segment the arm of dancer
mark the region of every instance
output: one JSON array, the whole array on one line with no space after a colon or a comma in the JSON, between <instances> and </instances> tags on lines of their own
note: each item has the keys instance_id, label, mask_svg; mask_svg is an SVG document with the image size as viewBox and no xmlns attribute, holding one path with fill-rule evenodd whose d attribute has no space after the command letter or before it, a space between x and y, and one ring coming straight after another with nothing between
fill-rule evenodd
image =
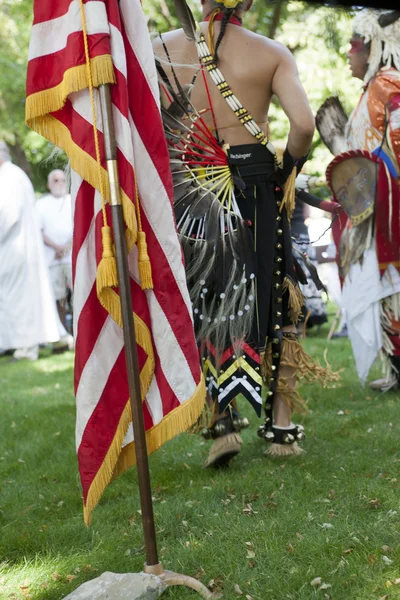
<instances>
[{"instance_id":1,"label":"arm of dancer","mask_svg":"<svg viewBox=\"0 0 400 600\"><path fill-rule=\"evenodd\" d=\"M289 132L287 149L291 156L296 159L302 158L309 152L311 145L315 126L314 117L308 102L306 94L298 76L297 67L294 58L288 49L282 45L279 45L279 61L272 80L272 90L277 96L282 107L290 122L290 132Z\"/></svg>"},{"instance_id":2,"label":"arm of dancer","mask_svg":"<svg viewBox=\"0 0 400 600\"><path fill-rule=\"evenodd\" d=\"M296 189L296 198L309 205L330 213L335 214L339 213L342 209L341 205L338 202L318 198L318 197L311 194L303 190Z\"/></svg>"}]
</instances>

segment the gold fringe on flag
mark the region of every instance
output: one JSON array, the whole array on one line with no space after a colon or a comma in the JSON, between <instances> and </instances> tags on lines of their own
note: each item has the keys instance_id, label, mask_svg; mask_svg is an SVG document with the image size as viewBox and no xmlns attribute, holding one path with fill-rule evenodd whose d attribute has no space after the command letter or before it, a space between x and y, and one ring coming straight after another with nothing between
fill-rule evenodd
<instances>
[{"instance_id":1,"label":"gold fringe on flag","mask_svg":"<svg viewBox=\"0 0 400 600\"><path fill-rule=\"evenodd\" d=\"M68 95L88 88L89 84L86 64L70 67L65 71L61 82L55 86L30 95L26 99L26 122L28 126L33 127L29 122L39 116L43 116L61 109L64 105ZM92 78L94 87L108 83L115 83L115 74L111 55L102 55L90 59L90 67L92 74Z\"/></svg>"},{"instance_id":2,"label":"gold fringe on flag","mask_svg":"<svg viewBox=\"0 0 400 600\"><path fill-rule=\"evenodd\" d=\"M136 458L134 441L121 448L131 421L131 410L130 401L128 401L122 414L116 433L105 458L89 489L84 509L84 518L86 525L90 524L92 511L99 501L104 490L111 481L126 470L136 464ZM202 377L192 397L166 415L161 422L146 432L147 451L149 455L160 448L163 444L172 439L177 435L187 430L193 422L197 420L203 409L206 392L204 378ZM142 389L142 398L144 398L148 390Z\"/></svg>"},{"instance_id":3,"label":"gold fringe on flag","mask_svg":"<svg viewBox=\"0 0 400 600\"><path fill-rule=\"evenodd\" d=\"M289 294L289 317L294 324L297 324L300 318L304 304L304 297L302 292L298 284L293 281L289 276L285 276L282 288L284 294L287 290Z\"/></svg>"},{"instance_id":4,"label":"gold fringe on flag","mask_svg":"<svg viewBox=\"0 0 400 600\"><path fill-rule=\"evenodd\" d=\"M283 187L284 193L280 208L280 213L285 206L287 215L289 221L291 220L295 205L295 182L297 174L297 169L295 165L292 170Z\"/></svg>"}]
</instances>

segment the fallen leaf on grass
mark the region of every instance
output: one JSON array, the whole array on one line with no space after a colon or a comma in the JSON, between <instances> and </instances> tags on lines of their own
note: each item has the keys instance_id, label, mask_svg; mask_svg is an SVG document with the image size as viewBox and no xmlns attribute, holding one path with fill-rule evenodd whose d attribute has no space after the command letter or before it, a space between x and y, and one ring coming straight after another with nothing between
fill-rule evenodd
<instances>
[{"instance_id":1,"label":"fallen leaf on grass","mask_svg":"<svg viewBox=\"0 0 400 600\"><path fill-rule=\"evenodd\" d=\"M51 576L51 578L55 581L59 580L60 578L61 580L61 575L57 572L53 572Z\"/></svg>"},{"instance_id":2,"label":"fallen leaf on grass","mask_svg":"<svg viewBox=\"0 0 400 600\"><path fill-rule=\"evenodd\" d=\"M197 571L195 575L194 574L195 579L200 580L203 575L205 575L205 570L200 566Z\"/></svg>"},{"instance_id":3,"label":"fallen leaf on grass","mask_svg":"<svg viewBox=\"0 0 400 600\"><path fill-rule=\"evenodd\" d=\"M296 536L297 536L299 540L303 540L304 538L304 536L297 532L296 531Z\"/></svg>"},{"instance_id":4,"label":"fallen leaf on grass","mask_svg":"<svg viewBox=\"0 0 400 600\"><path fill-rule=\"evenodd\" d=\"M329 529L333 528L333 524L329 523L324 523L320 526L322 527L320 528Z\"/></svg>"},{"instance_id":5,"label":"fallen leaf on grass","mask_svg":"<svg viewBox=\"0 0 400 600\"><path fill-rule=\"evenodd\" d=\"M390 565L394 562L385 555L382 556L382 560L386 565Z\"/></svg>"},{"instance_id":6,"label":"fallen leaf on grass","mask_svg":"<svg viewBox=\"0 0 400 600\"><path fill-rule=\"evenodd\" d=\"M30 589L29 585L21 585L23 586L19 586L19 590L20 589L23 596L27 596L29 593Z\"/></svg>"},{"instance_id":7,"label":"fallen leaf on grass","mask_svg":"<svg viewBox=\"0 0 400 600\"><path fill-rule=\"evenodd\" d=\"M322 582L322 578L320 577L315 577L310 583L310 584L312 587L316 587L320 585Z\"/></svg>"},{"instance_id":8,"label":"fallen leaf on grass","mask_svg":"<svg viewBox=\"0 0 400 600\"><path fill-rule=\"evenodd\" d=\"M234 590L237 595L243 595L243 593L238 584L235 584L234 586Z\"/></svg>"},{"instance_id":9,"label":"fallen leaf on grass","mask_svg":"<svg viewBox=\"0 0 400 600\"><path fill-rule=\"evenodd\" d=\"M255 566L255 562L253 560L249 560L248 563L248 567L250 568L254 568Z\"/></svg>"},{"instance_id":10,"label":"fallen leaf on grass","mask_svg":"<svg viewBox=\"0 0 400 600\"><path fill-rule=\"evenodd\" d=\"M251 550L248 550L247 553L247 557L248 559L252 559L255 558L255 552Z\"/></svg>"},{"instance_id":11,"label":"fallen leaf on grass","mask_svg":"<svg viewBox=\"0 0 400 600\"><path fill-rule=\"evenodd\" d=\"M389 595L387 594L383 596L378 599L379 600L387 600L389 597Z\"/></svg>"},{"instance_id":12,"label":"fallen leaf on grass","mask_svg":"<svg viewBox=\"0 0 400 600\"><path fill-rule=\"evenodd\" d=\"M76 577L76 575L70 574L66 575L66 579L70 584Z\"/></svg>"},{"instance_id":13,"label":"fallen leaf on grass","mask_svg":"<svg viewBox=\"0 0 400 600\"><path fill-rule=\"evenodd\" d=\"M328 589L332 587L331 584L324 583L320 586L319 590L324 590Z\"/></svg>"},{"instance_id":14,"label":"fallen leaf on grass","mask_svg":"<svg viewBox=\"0 0 400 600\"><path fill-rule=\"evenodd\" d=\"M248 503L245 508L244 508L242 512L245 514L249 515L253 515L258 514L258 511L254 511L254 510L251 503Z\"/></svg>"},{"instance_id":15,"label":"fallen leaf on grass","mask_svg":"<svg viewBox=\"0 0 400 600\"><path fill-rule=\"evenodd\" d=\"M295 549L293 545L289 543L288 542L287 548L288 552L293 553L295 552Z\"/></svg>"},{"instance_id":16,"label":"fallen leaf on grass","mask_svg":"<svg viewBox=\"0 0 400 600\"><path fill-rule=\"evenodd\" d=\"M82 571L85 572L94 572L98 570L97 568L92 567L92 565L88 564L87 564L83 566Z\"/></svg>"},{"instance_id":17,"label":"fallen leaf on grass","mask_svg":"<svg viewBox=\"0 0 400 600\"><path fill-rule=\"evenodd\" d=\"M208 587L212 592L217 593L222 591L224 587L224 579L220 577L216 578L214 578L209 581L208 586Z\"/></svg>"},{"instance_id":18,"label":"fallen leaf on grass","mask_svg":"<svg viewBox=\"0 0 400 600\"><path fill-rule=\"evenodd\" d=\"M347 554L351 553L353 550L351 549L348 549L344 550L342 554L346 555Z\"/></svg>"},{"instance_id":19,"label":"fallen leaf on grass","mask_svg":"<svg viewBox=\"0 0 400 600\"><path fill-rule=\"evenodd\" d=\"M253 600L253 598L248 594L247 593L245 597L246 599L247 600Z\"/></svg>"},{"instance_id":20,"label":"fallen leaf on grass","mask_svg":"<svg viewBox=\"0 0 400 600\"><path fill-rule=\"evenodd\" d=\"M377 559L376 555L368 555L368 563L371 565L375 565L377 560Z\"/></svg>"},{"instance_id":21,"label":"fallen leaf on grass","mask_svg":"<svg viewBox=\"0 0 400 600\"><path fill-rule=\"evenodd\" d=\"M374 499L370 499L368 502L369 505L376 509L380 508L381 504L379 500L376 498L372 498Z\"/></svg>"},{"instance_id":22,"label":"fallen leaf on grass","mask_svg":"<svg viewBox=\"0 0 400 600\"><path fill-rule=\"evenodd\" d=\"M390 553L394 551L393 550L390 546L386 545L383 545L381 549L382 551L386 553Z\"/></svg>"}]
</instances>

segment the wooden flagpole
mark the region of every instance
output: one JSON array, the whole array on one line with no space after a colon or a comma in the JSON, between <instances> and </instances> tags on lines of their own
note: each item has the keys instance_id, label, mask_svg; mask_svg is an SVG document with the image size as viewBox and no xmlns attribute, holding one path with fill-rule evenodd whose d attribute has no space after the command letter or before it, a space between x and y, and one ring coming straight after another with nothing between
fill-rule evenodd
<instances>
[{"instance_id":1,"label":"wooden flagpole","mask_svg":"<svg viewBox=\"0 0 400 600\"><path fill-rule=\"evenodd\" d=\"M213 599L213 594L200 582L193 578L183 575L164 570L158 558L149 468L142 405L137 349L132 307L132 301L123 215L118 176L115 134L113 121L111 96L109 85L101 85L99 89L102 115L104 141L110 190L110 199L120 296L128 382L131 406L140 499L146 558L144 572L158 576L168 585L181 585L189 587L196 591L205 599Z\"/></svg>"}]
</instances>

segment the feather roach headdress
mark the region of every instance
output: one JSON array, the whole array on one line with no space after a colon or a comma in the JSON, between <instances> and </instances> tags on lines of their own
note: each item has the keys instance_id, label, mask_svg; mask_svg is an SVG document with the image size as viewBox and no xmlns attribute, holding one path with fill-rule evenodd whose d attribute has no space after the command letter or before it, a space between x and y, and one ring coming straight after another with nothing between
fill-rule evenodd
<instances>
[{"instance_id":1,"label":"feather roach headdress","mask_svg":"<svg viewBox=\"0 0 400 600\"><path fill-rule=\"evenodd\" d=\"M400 71L400 11L384 11L373 9L362 9L356 16L353 23L353 32L363 38L365 43L371 43L368 68L364 81L366 84L377 72L382 64L386 66L392 66Z\"/></svg>"}]
</instances>

